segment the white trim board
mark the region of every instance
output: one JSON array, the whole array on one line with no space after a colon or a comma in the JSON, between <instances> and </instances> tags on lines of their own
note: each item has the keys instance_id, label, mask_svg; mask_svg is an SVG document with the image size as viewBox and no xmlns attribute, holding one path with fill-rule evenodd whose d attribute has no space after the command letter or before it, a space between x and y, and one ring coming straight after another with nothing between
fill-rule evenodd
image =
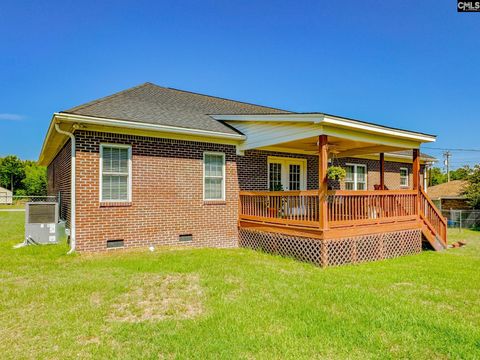
<instances>
[{"instance_id":1,"label":"white trim board","mask_svg":"<svg viewBox=\"0 0 480 360\"><path fill-rule=\"evenodd\" d=\"M102 203L127 203L132 202L132 186L133 182L132 180L133 176L132 165L132 146L129 144L102 143L100 142L99 157L99 201ZM103 199L103 151L104 147L128 149L128 179L127 200L123 200L117 199L118 200L110 199Z\"/></svg>"},{"instance_id":2,"label":"white trim board","mask_svg":"<svg viewBox=\"0 0 480 360\"><path fill-rule=\"evenodd\" d=\"M226 158L225 153L221 152L205 151L203 152L202 167L202 198L204 202L211 202L226 201ZM218 155L222 156L223 163L222 166L222 198L220 199L206 199L205 196L205 164L206 166L205 159L205 155Z\"/></svg>"}]
</instances>

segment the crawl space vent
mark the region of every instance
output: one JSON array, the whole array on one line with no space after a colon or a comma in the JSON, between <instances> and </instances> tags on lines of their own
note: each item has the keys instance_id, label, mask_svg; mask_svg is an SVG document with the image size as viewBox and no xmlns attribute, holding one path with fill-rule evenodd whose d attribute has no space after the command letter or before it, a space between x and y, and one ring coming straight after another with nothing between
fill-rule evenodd
<instances>
[{"instance_id":1,"label":"crawl space vent","mask_svg":"<svg viewBox=\"0 0 480 360\"><path fill-rule=\"evenodd\" d=\"M183 235L179 235L179 241L184 242L189 242L193 240L193 235L191 234L181 234Z\"/></svg>"},{"instance_id":2,"label":"crawl space vent","mask_svg":"<svg viewBox=\"0 0 480 360\"><path fill-rule=\"evenodd\" d=\"M119 248L124 247L124 240L107 240L107 248Z\"/></svg>"}]
</instances>

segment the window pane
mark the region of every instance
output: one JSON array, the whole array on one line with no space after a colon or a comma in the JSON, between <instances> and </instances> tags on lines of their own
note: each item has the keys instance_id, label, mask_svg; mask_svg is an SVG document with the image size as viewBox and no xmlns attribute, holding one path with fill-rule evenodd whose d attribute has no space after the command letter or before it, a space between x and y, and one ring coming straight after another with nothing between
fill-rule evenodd
<instances>
[{"instance_id":1,"label":"window pane","mask_svg":"<svg viewBox=\"0 0 480 360\"><path fill-rule=\"evenodd\" d=\"M357 166L357 182L365 182L366 174L366 170L364 166Z\"/></svg>"},{"instance_id":2,"label":"window pane","mask_svg":"<svg viewBox=\"0 0 480 360\"><path fill-rule=\"evenodd\" d=\"M366 190L365 187L365 183L360 182L358 183L357 184L357 190Z\"/></svg>"},{"instance_id":3,"label":"window pane","mask_svg":"<svg viewBox=\"0 0 480 360\"><path fill-rule=\"evenodd\" d=\"M121 173L128 174L128 155L129 149L127 148L103 147L102 155L103 157L103 173Z\"/></svg>"},{"instance_id":4,"label":"window pane","mask_svg":"<svg viewBox=\"0 0 480 360\"><path fill-rule=\"evenodd\" d=\"M408 184L408 170L403 168L404 169L400 169L400 185L403 186L407 186Z\"/></svg>"},{"instance_id":5,"label":"window pane","mask_svg":"<svg viewBox=\"0 0 480 360\"><path fill-rule=\"evenodd\" d=\"M209 200L220 200L224 199L224 191L223 187L224 181L224 154L204 154L204 167L205 171L204 178L204 199Z\"/></svg>"},{"instance_id":6,"label":"window pane","mask_svg":"<svg viewBox=\"0 0 480 360\"><path fill-rule=\"evenodd\" d=\"M289 167L289 189L292 190L300 190L300 165L294 164L290 164Z\"/></svg>"},{"instance_id":7,"label":"window pane","mask_svg":"<svg viewBox=\"0 0 480 360\"><path fill-rule=\"evenodd\" d=\"M345 167L346 171L346 181L354 181L354 166L351 166L349 165Z\"/></svg>"},{"instance_id":8,"label":"window pane","mask_svg":"<svg viewBox=\"0 0 480 360\"><path fill-rule=\"evenodd\" d=\"M112 148L104 147L103 148L103 154L102 152L103 160L102 158L103 166L103 172L112 172Z\"/></svg>"},{"instance_id":9,"label":"window pane","mask_svg":"<svg viewBox=\"0 0 480 360\"><path fill-rule=\"evenodd\" d=\"M212 154L205 154L205 176L209 177L210 176L215 176L222 177L223 175L223 156L219 154L220 155Z\"/></svg>"},{"instance_id":10,"label":"window pane","mask_svg":"<svg viewBox=\"0 0 480 360\"><path fill-rule=\"evenodd\" d=\"M282 165L279 163L270 163L269 166L269 187L270 191L276 191L280 190L282 184L281 183L281 179Z\"/></svg>"},{"instance_id":11,"label":"window pane","mask_svg":"<svg viewBox=\"0 0 480 360\"><path fill-rule=\"evenodd\" d=\"M205 181L205 199L223 199L223 193L222 178L206 178Z\"/></svg>"},{"instance_id":12,"label":"window pane","mask_svg":"<svg viewBox=\"0 0 480 360\"><path fill-rule=\"evenodd\" d=\"M129 149L127 148L122 148L117 150L119 150L119 165L118 172L128 174L128 155Z\"/></svg>"},{"instance_id":13,"label":"window pane","mask_svg":"<svg viewBox=\"0 0 480 360\"><path fill-rule=\"evenodd\" d=\"M102 200L128 200L128 175L102 175Z\"/></svg>"},{"instance_id":14,"label":"window pane","mask_svg":"<svg viewBox=\"0 0 480 360\"><path fill-rule=\"evenodd\" d=\"M354 183L352 182L345 182L345 189L348 190L354 190Z\"/></svg>"}]
</instances>

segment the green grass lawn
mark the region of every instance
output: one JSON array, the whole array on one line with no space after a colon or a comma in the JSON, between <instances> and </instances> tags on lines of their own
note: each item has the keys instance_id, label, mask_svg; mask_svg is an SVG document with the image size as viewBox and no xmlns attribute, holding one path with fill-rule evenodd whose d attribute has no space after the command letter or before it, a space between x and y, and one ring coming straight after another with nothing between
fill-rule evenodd
<instances>
[{"instance_id":1,"label":"green grass lawn","mask_svg":"<svg viewBox=\"0 0 480 360\"><path fill-rule=\"evenodd\" d=\"M480 233L452 231L449 239L467 239L467 247L437 253L433 252L374 263L323 269L291 260L241 249L223 250L171 250L117 252L93 255L66 255L67 245L12 249L12 245L22 241L24 213L0 213L0 358L140 358L144 359L181 358L268 358L386 359L390 358L439 359L480 358Z\"/></svg>"}]
</instances>

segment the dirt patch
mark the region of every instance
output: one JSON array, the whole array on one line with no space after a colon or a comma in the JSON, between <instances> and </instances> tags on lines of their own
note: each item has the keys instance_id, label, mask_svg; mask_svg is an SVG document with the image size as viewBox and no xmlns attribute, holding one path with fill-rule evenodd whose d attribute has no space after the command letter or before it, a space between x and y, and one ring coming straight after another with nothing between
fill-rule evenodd
<instances>
[{"instance_id":1,"label":"dirt patch","mask_svg":"<svg viewBox=\"0 0 480 360\"><path fill-rule=\"evenodd\" d=\"M238 299L240 297L241 293L245 291L245 285L243 281L239 278L233 276L227 275L225 278L225 282L229 287L231 290L226 294L225 299L227 301L234 301Z\"/></svg>"},{"instance_id":2,"label":"dirt patch","mask_svg":"<svg viewBox=\"0 0 480 360\"><path fill-rule=\"evenodd\" d=\"M101 343L99 338L94 336L81 336L77 338L78 345L79 344L83 346L90 345L98 345Z\"/></svg>"},{"instance_id":3,"label":"dirt patch","mask_svg":"<svg viewBox=\"0 0 480 360\"><path fill-rule=\"evenodd\" d=\"M110 319L114 321L129 322L140 322L152 320L170 320L191 319L203 313L203 294L198 275L190 274L175 274L163 275L150 274L135 278L134 279L129 291L119 297L113 307L111 314Z\"/></svg>"}]
</instances>

